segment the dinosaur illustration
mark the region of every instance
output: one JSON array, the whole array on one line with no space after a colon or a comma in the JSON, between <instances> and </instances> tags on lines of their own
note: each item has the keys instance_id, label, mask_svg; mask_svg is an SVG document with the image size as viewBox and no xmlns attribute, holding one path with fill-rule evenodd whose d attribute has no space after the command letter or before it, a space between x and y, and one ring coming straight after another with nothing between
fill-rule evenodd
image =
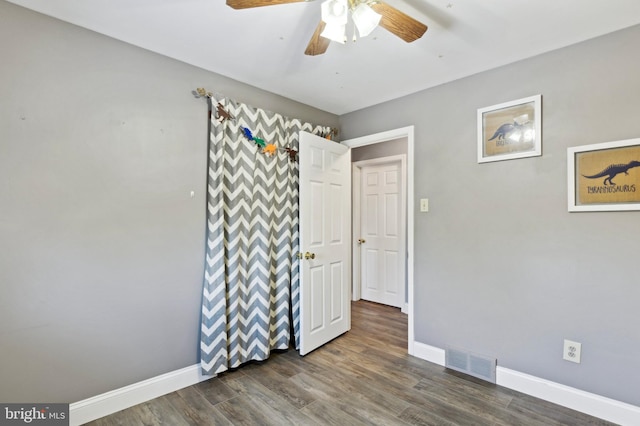
<instances>
[{"instance_id":1,"label":"dinosaur illustration","mask_svg":"<svg viewBox=\"0 0 640 426\"><path fill-rule=\"evenodd\" d=\"M247 128L240 126L240 130L241 129L243 134L248 140L253 141L254 139L252 132L249 128Z\"/></svg>"},{"instance_id":2,"label":"dinosaur illustration","mask_svg":"<svg viewBox=\"0 0 640 426\"><path fill-rule=\"evenodd\" d=\"M216 107L217 113L217 117L215 118L218 118L220 123L224 122L226 120L233 120L234 118L231 114L226 111L221 103L218 103Z\"/></svg>"},{"instance_id":3,"label":"dinosaur illustration","mask_svg":"<svg viewBox=\"0 0 640 426\"><path fill-rule=\"evenodd\" d=\"M297 157L298 151L290 147L286 147L285 150L288 154L289 158L289 160L293 162L297 162Z\"/></svg>"},{"instance_id":4,"label":"dinosaur illustration","mask_svg":"<svg viewBox=\"0 0 640 426\"><path fill-rule=\"evenodd\" d=\"M504 140L506 136L518 128L522 126L521 125L514 121L513 123L507 123L503 124L498 128L494 134L489 140L489 141L493 140L497 138L499 140Z\"/></svg>"},{"instance_id":5,"label":"dinosaur illustration","mask_svg":"<svg viewBox=\"0 0 640 426\"><path fill-rule=\"evenodd\" d=\"M607 176L602 183L606 186L608 180L610 185L615 185L612 179L617 175L621 173L628 175L628 170L635 167L640 167L640 161L633 160L627 164L614 164L610 165L600 173L591 176L583 175L583 177L590 179L595 179Z\"/></svg>"},{"instance_id":6,"label":"dinosaur illustration","mask_svg":"<svg viewBox=\"0 0 640 426\"><path fill-rule=\"evenodd\" d=\"M269 156L272 156L276 154L277 148L275 144L267 144L263 149L263 153L264 153Z\"/></svg>"}]
</instances>

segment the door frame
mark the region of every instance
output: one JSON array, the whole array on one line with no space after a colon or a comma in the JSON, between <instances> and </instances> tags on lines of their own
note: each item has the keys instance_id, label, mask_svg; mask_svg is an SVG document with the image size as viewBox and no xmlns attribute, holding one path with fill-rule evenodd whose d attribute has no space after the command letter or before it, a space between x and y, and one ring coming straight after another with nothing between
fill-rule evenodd
<instances>
[{"instance_id":1,"label":"door frame","mask_svg":"<svg viewBox=\"0 0 640 426\"><path fill-rule=\"evenodd\" d=\"M383 132L342 141L341 143L352 148L386 142L396 139L402 138L406 138L407 142L407 159L406 163L407 171L406 181L407 221L407 271L408 337L408 353L414 356L414 247L414 214L415 210L414 189L414 125L399 128Z\"/></svg>"},{"instance_id":2,"label":"door frame","mask_svg":"<svg viewBox=\"0 0 640 426\"><path fill-rule=\"evenodd\" d=\"M361 262L362 258L357 240L362 237L360 232L362 215L361 196L362 187L361 176L363 168L371 166L398 164L401 171L401 212L403 224L401 243L404 245L405 257L403 260L405 272L403 282L400 290L402 301L401 311L406 314L408 309L408 304L407 295L405 290L407 279L407 266L406 262L407 240L407 230L406 226L407 218L407 177L406 154L393 155L352 162L352 191L353 195L352 208L352 270L353 274L352 281L353 285L352 292L352 301L360 300L362 295L362 279Z\"/></svg>"}]
</instances>

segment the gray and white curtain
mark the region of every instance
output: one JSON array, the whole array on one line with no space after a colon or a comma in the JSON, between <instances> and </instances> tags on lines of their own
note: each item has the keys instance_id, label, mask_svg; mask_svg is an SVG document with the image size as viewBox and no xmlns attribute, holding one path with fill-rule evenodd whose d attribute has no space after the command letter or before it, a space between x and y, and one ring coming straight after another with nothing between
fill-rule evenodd
<instances>
[{"instance_id":1,"label":"gray and white curtain","mask_svg":"<svg viewBox=\"0 0 640 426\"><path fill-rule=\"evenodd\" d=\"M289 349L292 327L296 344L299 340L298 235L298 164L285 149L289 147L297 151L299 132L303 130L317 134L327 134L330 129L255 108L222 97L209 99L212 110L210 124L207 214L207 239L201 327L201 366L203 374L217 374L251 360L268 359L271 349ZM247 138L242 128L247 129L267 144L274 144L279 148L273 156L265 155L262 147ZM227 119L215 112L218 102L233 118Z\"/></svg>"}]
</instances>

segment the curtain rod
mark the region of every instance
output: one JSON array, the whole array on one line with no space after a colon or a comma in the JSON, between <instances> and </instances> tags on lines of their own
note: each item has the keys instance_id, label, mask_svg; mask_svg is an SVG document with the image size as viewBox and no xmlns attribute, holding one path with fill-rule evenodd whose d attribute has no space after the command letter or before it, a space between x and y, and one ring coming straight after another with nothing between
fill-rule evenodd
<instances>
[{"instance_id":1,"label":"curtain rod","mask_svg":"<svg viewBox=\"0 0 640 426\"><path fill-rule=\"evenodd\" d=\"M196 88L196 89L192 91L192 93L196 98L200 98L204 97L210 99L214 98L214 93L205 89L206 88ZM329 127L330 131L328 139L332 140L336 138L338 134L338 130L337 128ZM220 112L220 110L217 111Z\"/></svg>"}]
</instances>

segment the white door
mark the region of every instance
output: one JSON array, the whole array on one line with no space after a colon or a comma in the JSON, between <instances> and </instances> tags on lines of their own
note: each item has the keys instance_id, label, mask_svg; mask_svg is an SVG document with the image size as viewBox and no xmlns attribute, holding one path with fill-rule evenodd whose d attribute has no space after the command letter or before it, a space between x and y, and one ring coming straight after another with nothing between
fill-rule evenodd
<instances>
[{"instance_id":1,"label":"white door","mask_svg":"<svg viewBox=\"0 0 640 426\"><path fill-rule=\"evenodd\" d=\"M405 272L406 268L404 191L402 162L398 161L371 165L361 167L360 200L361 217L359 242L361 257L361 297L366 300L402 308L405 302Z\"/></svg>"},{"instance_id":2,"label":"white door","mask_svg":"<svg viewBox=\"0 0 640 426\"><path fill-rule=\"evenodd\" d=\"M351 280L350 260L351 228L351 192L350 151L348 147L305 132L300 132L299 161L300 247L302 256L300 263L300 354L304 355L349 330L350 326L350 302Z\"/></svg>"}]
</instances>

